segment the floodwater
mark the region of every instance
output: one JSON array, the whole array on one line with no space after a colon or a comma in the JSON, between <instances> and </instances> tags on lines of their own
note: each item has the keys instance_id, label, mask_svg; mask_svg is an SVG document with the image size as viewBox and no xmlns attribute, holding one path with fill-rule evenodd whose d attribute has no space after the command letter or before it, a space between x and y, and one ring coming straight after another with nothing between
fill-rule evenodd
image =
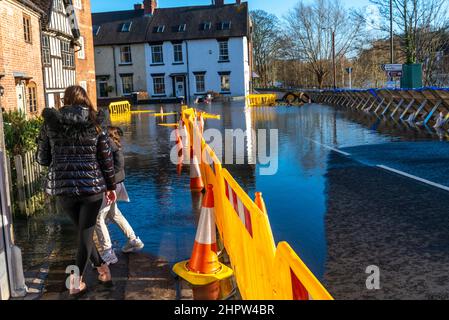
<instances>
[{"instance_id":1,"label":"floodwater","mask_svg":"<svg viewBox=\"0 0 449 320\"><path fill-rule=\"evenodd\" d=\"M449 299L449 219L447 215L449 204L448 191L378 167L382 165L437 183L442 186L449 186L449 148L445 132L434 133L430 128L412 128L402 123L394 123L363 114L357 114L321 105L307 105L301 108L290 107L245 109L243 102L197 107L222 116L221 120L208 120L205 128L226 129L277 129L279 142L278 172L274 175L261 175L262 164L225 165L251 197L257 190L263 193L276 242L286 240L336 299ZM161 122L175 122L177 116L169 116L163 119L143 113L116 122L125 131L124 144L126 159L126 185L132 202L119 205L138 235L145 242L145 250L152 254L163 257L172 263L188 259L193 246L201 201L201 195L190 193L187 167L179 177L168 155L174 143L170 141L170 129L157 125ZM65 234L71 229L64 218L53 214L48 214L17 225L16 237L24 252L25 264L36 265L50 246L62 248L73 238ZM380 270L380 290L367 290L366 283L368 276L366 268L374 265ZM246 142L244 150L237 150L236 158L253 158L256 154L256 140ZM114 225L110 230L118 248L126 242L123 236ZM179 111L179 106L164 106L164 112ZM140 109L157 110L157 106L147 106Z\"/></svg>"}]
</instances>

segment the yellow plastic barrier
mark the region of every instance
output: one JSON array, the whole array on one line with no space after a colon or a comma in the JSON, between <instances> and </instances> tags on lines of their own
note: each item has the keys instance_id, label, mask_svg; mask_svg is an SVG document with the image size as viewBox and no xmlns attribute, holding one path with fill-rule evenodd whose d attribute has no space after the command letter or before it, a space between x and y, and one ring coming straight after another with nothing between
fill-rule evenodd
<instances>
[{"instance_id":1,"label":"yellow plastic barrier","mask_svg":"<svg viewBox=\"0 0 449 320\"><path fill-rule=\"evenodd\" d=\"M194 120L197 113L194 109L185 109L182 114L189 136L191 144L194 135L200 139L201 145L200 150L194 150L201 163L200 167L204 183L213 185L214 193L216 222L219 233L228 254L242 298L246 300L332 300L333 298L287 243L281 242L276 249L275 243L268 216L260 210L254 202L238 184L227 170L222 168L221 163L210 146L206 144Z\"/></svg>"},{"instance_id":2,"label":"yellow plastic barrier","mask_svg":"<svg viewBox=\"0 0 449 320\"><path fill-rule=\"evenodd\" d=\"M276 94L249 94L247 98L247 102L250 107L267 106L273 106L276 104L277 96Z\"/></svg>"},{"instance_id":3,"label":"yellow plastic barrier","mask_svg":"<svg viewBox=\"0 0 449 320\"><path fill-rule=\"evenodd\" d=\"M131 111L131 104L127 101L121 101L117 102L114 102L109 105L109 111L111 115L115 114L130 113Z\"/></svg>"},{"instance_id":4,"label":"yellow plastic barrier","mask_svg":"<svg viewBox=\"0 0 449 320\"><path fill-rule=\"evenodd\" d=\"M110 119L112 124L117 124L130 123L132 119L132 114L130 113L117 113L115 114L110 114Z\"/></svg>"},{"instance_id":5,"label":"yellow plastic barrier","mask_svg":"<svg viewBox=\"0 0 449 320\"><path fill-rule=\"evenodd\" d=\"M306 299L321 300L334 300L328 292L298 256L287 242L280 242L278 245L274 262L274 269L276 273L273 284L274 294L273 299L280 300L302 300Z\"/></svg>"}]
</instances>

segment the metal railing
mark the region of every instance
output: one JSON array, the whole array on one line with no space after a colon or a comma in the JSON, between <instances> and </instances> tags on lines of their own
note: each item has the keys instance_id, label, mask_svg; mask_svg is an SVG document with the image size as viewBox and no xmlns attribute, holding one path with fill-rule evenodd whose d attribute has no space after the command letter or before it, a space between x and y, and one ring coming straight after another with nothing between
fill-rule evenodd
<instances>
[{"instance_id":1,"label":"metal railing","mask_svg":"<svg viewBox=\"0 0 449 320\"><path fill-rule=\"evenodd\" d=\"M403 120L415 124L426 126L433 126L436 128L441 128L446 127L449 123L449 89L443 88L423 88L419 89L380 89L358 90L331 90L309 91L308 93L314 102L349 108L385 117L392 120Z\"/></svg>"}]
</instances>

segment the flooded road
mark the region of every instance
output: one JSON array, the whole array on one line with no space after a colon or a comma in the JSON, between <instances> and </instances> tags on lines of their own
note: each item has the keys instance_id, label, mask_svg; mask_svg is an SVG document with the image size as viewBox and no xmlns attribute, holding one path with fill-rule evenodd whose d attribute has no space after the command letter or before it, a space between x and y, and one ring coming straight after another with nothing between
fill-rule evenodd
<instances>
[{"instance_id":1,"label":"flooded road","mask_svg":"<svg viewBox=\"0 0 449 320\"><path fill-rule=\"evenodd\" d=\"M449 187L449 149L446 133L434 134L424 128L417 129L401 124L391 124L370 116L351 113L320 105L307 105L301 108L290 107L245 109L242 101L229 104L216 104L198 107L211 113L220 114L222 120L208 120L205 128L228 129L279 129L279 169L274 176L260 175L260 165L225 165L250 196L257 191L263 192L276 242L286 239L336 299L425 299L432 298L449 299L449 219L447 215L449 203L448 192L440 187ZM175 116L169 116L162 120L147 114L137 114L128 119L118 119L117 124L125 131L124 144L126 159L127 188L132 202L120 204L121 209L145 244L145 251L163 257L172 263L188 259L191 253L202 196L190 193L187 167L179 177L168 155L174 143L170 141L170 129L156 125L160 122L175 122ZM36 264L51 243L64 253L73 249L71 228L63 217L51 213L16 224L16 238L24 252L26 266ZM373 265L379 267L381 290L369 291L366 287L366 268ZM254 157L255 141L251 141L235 157ZM123 236L114 225L110 231L118 248L126 242ZM165 106L164 111L180 110L178 106ZM154 110L160 107L149 106L140 108ZM384 166L397 172L378 167Z\"/></svg>"}]
</instances>

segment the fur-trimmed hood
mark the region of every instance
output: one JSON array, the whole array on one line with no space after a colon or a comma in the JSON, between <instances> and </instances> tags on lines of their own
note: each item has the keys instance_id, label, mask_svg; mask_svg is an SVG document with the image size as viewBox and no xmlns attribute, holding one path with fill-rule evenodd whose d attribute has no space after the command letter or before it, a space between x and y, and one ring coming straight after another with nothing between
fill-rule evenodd
<instances>
[{"instance_id":1,"label":"fur-trimmed hood","mask_svg":"<svg viewBox=\"0 0 449 320\"><path fill-rule=\"evenodd\" d=\"M51 129L59 131L88 131L95 129L98 123L101 127L103 124L106 120L106 116L102 110L99 111L97 115L97 123L95 124L90 118L89 107L76 105L74 106L65 106L58 110L53 108L45 108L43 111L42 116L45 120L45 124L49 126Z\"/></svg>"}]
</instances>

